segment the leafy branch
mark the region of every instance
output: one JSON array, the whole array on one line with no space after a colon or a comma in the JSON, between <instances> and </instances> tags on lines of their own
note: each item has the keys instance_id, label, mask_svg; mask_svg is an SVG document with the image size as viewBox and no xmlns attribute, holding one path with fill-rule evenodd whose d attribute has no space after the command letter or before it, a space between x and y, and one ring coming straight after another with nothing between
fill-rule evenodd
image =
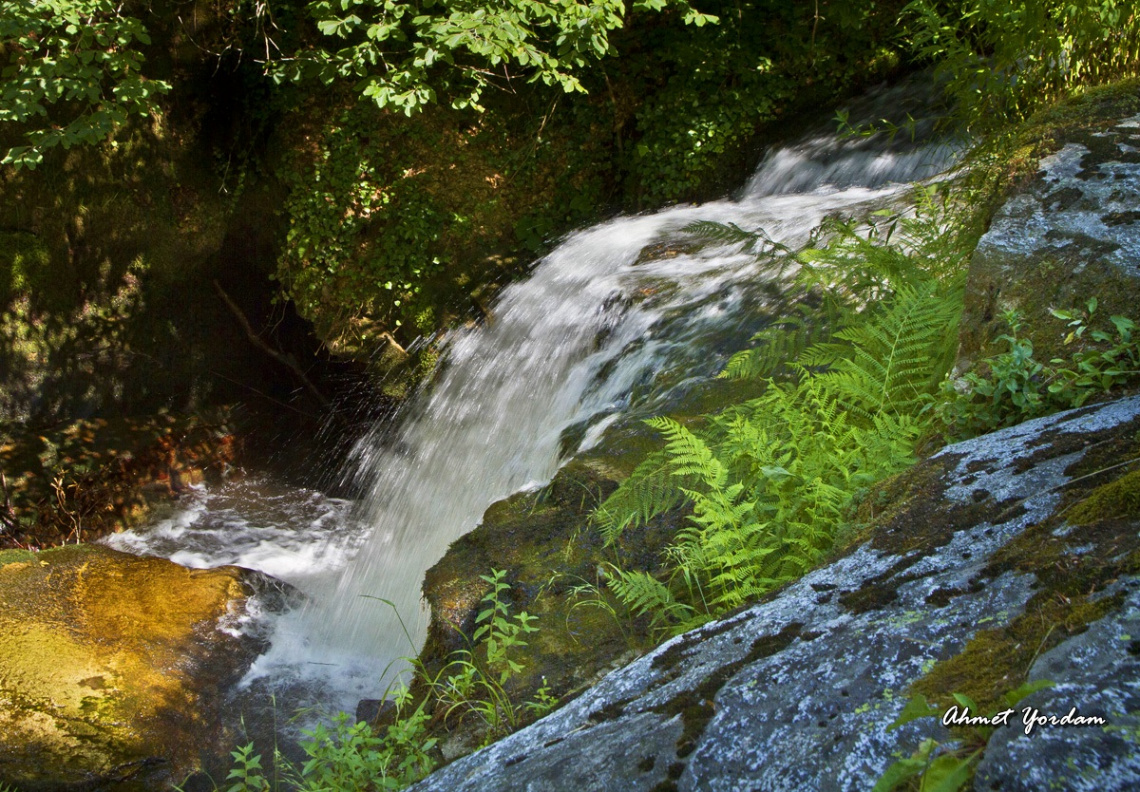
<instances>
[{"instance_id":1,"label":"leafy branch","mask_svg":"<svg viewBox=\"0 0 1140 792\"><path fill-rule=\"evenodd\" d=\"M141 20L123 14L122 5L112 0L0 0L0 122L16 123L24 128L27 145L11 147L0 162L18 167L36 168L50 148L96 143L106 139L132 115L149 115L157 112L157 97L171 89L168 82L148 79L142 72L144 59L136 46L151 44L149 35Z\"/></svg>"},{"instance_id":2,"label":"leafy branch","mask_svg":"<svg viewBox=\"0 0 1140 792\"><path fill-rule=\"evenodd\" d=\"M361 94L382 108L391 108L410 115L437 101L441 92L453 107L482 110L481 99L488 87L510 91L513 77L560 88L567 93L585 91L576 74L590 62L613 53L608 34L624 26L625 4L620 0L553 0L511 0L494 4L396 2L392 0L317 0L308 6L318 28L333 47L314 49L272 64L272 72L277 79L294 80L314 76L327 84L340 79L354 80ZM685 24L701 26L718 22L717 17L696 11L687 0L639 0L632 5L635 11L661 11L672 6L681 10Z\"/></svg>"}]
</instances>

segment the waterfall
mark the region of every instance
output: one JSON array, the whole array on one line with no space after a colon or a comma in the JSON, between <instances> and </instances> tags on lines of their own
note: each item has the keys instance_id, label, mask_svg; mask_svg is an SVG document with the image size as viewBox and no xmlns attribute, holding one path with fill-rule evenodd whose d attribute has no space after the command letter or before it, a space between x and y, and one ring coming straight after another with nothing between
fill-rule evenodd
<instances>
[{"instance_id":1,"label":"waterfall","mask_svg":"<svg viewBox=\"0 0 1140 792\"><path fill-rule=\"evenodd\" d=\"M615 219L570 235L533 267L530 277L501 291L484 325L456 330L443 340L441 362L432 383L406 405L393 424L376 429L358 445L356 461L367 488L353 515L343 521L364 531L326 532L320 541L335 545L334 562L288 580L308 593L308 605L278 619L271 650L256 663L250 678L306 679L322 686L326 701L351 709L356 698L377 696L380 674L401 657L416 654L426 633L428 617L419 597L424 574L457 538L476 527L489 504L519 490L541 486L557 471L568 437L575 437L578 451L596 443L609 424L632 407L648 414L668 408L666 395L651 386L662 372L683 370L686 377L712 377L724 361L702 346L701 338L727 324L742 329L737 347L748 341L748 313L754 312L766 274L755 257L734 246L694 245L682 228L698 219L732 223L746 229L762 228L771 239L792 247L803 244L826 216L865 211L902 200L912 182L936 176L954 160L953 146L917 145L902 137L847 138L819 133L768 154L741 193L732 199ZM661 245L670 255L642 255L648 247ZM216 563L243 562L239 556L214 556Z\"/></svg>"},{"instance_id":2,"label":"waterfall","mask_svg":"<svg viewBox=\"0 0 1140 792\"><path fill-rule=\"evenodd\" d=\"M357 516L373 531L353 561L321 590L312 592L311 604L283 632L266 662L307 660L373 686L379 672L398 657L415 654L425 635L429 617L419 599L424 573L456 539L476 526L489 504L512 493L548 482L558 468L564 433L572 426L587 425L579 450L597 441L606 425L629 406L632 388L689 355L692 373L710 376L708 356L690 346L705 328L730 321L745 308L744 294L764 275L754 257L731 247L707 247L643 262L638 256L648 246L677 240L683 227L699 219L763 229L771 238L789 246L801 245L825 216L890 203L905 192L909 183L933 176L947 166L953 151L947 146L885 145L883 141L844 140L834 135L819 135L767 155L740 198L616 219L570 235L536 265L530 277L503 290L484 326L458 330L444 341L441 366L430 388L406 407L395 430L378 429L358 448L358 461L370 481Z\"/></svg>"}]
</instances>

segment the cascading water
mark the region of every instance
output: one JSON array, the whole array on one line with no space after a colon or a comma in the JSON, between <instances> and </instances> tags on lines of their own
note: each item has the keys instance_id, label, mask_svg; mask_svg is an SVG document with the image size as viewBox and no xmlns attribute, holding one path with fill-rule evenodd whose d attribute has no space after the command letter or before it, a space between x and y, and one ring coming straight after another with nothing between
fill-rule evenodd
<instances>
[{"instance_id":1,"label":"cascading water","mask_svg":"<svg viewBox=\"0 0 1140 792\"><path fill-rule=\"evenodd\" d=\"M739 348L756 327L757 284L768 278L755 258L732 246L676 246L660 257L641 255L649 246L691 238L680 229L699 219L763 229L771 239L793 247L803 243L827 215L855 213L900 200L911 182L935 176L953 159L952 147L818 136L769 154L738 199L669 209L650 215L619 218L569 236L535 267L529 278L502 291L483 327L458 330L444 341L442 363L433 383L398 416L395 430L379 429L358 446L357 461L371 482L351 521L338 505L333 523L365 527L325 533L317 542L339 541L315 569L290 571L272 563L273 553L201 556L199 565L235 560L277 573L309 594L308 605L280 618L270 651L255 665L250 677L304 679L323 684L325 701L351 709L357 698L377 695L380 673L398 658L417 652L428 623L419 596L424 573L456 538L475 527L489 504L513 492L549 481L563 454L595 444L608 424L633 406L646 413L668 409L668 392L650 386L660 371L682 369L688 377L711 377L724 362L700 343L711 332L735 327L734 343ZM153 540L126 534L115 541L139 549L155 551ZM340 558L358 543L361 549L345 567ZM577 447L562 448L573 433ZM651 394L635 405L635 392ZM196 551L182 548L184 562Z\"/></svg>"}]
</instances>

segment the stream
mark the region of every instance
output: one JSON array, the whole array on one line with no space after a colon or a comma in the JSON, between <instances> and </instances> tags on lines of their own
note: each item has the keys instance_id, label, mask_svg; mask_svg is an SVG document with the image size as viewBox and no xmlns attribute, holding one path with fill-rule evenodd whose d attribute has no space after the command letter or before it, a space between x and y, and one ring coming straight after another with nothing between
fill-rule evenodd
<instances>
[{"instance_id":1,"label":"stream","mask_svg":"<svg viewBox=\"0 0 1140 792\"><path fill-rule=\"evenodd\" d=\"M298 688L328 708L353 711L359 699L379 696L404 657L416 654L425 636L429 617L419 598L424 573L455 539L474 528L489 505L513 492L544 485L568 457L597 443L608 426L631 411L643 416L667 411L685 389L712 376L770 318L774 276L737 244L693 244L693 234L682 229L698 220L763 230L774 241L795 248L829 215L855 216L903 201L913 182L934 177L954 163L956 147L945 143L914 144L904 135L847 138L819 131L767 155L739 194L724 200L619 218L571 234L534 266L529 277L502 290L483 326L455 330L442 341L441 363L431 383L359 443L345 470L362 495L351 503L256 476L191 492L174 515L141 529L112 536L107 542L122 551L163 556L193 568L235 563L269 573L305 592L306 604L275 618L271 647L252 668L245 683L263 693ZM906 89L892 89L860 112L871 118L909 109Z\"/></svg>"}]
</instances>

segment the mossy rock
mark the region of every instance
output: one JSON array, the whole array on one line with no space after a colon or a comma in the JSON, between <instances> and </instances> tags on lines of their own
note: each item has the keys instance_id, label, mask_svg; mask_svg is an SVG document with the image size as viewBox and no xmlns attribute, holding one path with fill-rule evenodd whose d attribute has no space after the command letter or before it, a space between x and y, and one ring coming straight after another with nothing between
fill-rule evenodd
<instances>
[{"instance_id":1,"label":"mossy rock","mask_svg":"<svg viewBox=\"0 0 1140 792\"><path fill-rule=\"evenodd\" d=\"M961 326L958 371L964 371L986 357L1005 350L998 338L1010 329L1003 315L1015 310L1023 321L1020 334L1033 342L1036 359L1071 358L1074 348L1063 341L1069 329L1049 313L1051 309L1084 309L1091 297L1100 303L1093 325L1111 331L1107 318L1117 314L1137 318L1135 306L1140 295L1140 246L1135 208L1140 200L1140 116L1104 115L1140 110L1140 86L1134 81L1114 89L1098 103L1093 97L1071 101L1046 113L1022 134L1023 147L1045 154L1034 175L1022 180L993 218L989 230L981 237L970 264L965 309Z\"/></svg>"},{"instance_id":2,"label":"mossy rock","mask_svg":"<svg viewBox=\"0 0 1140 792\"><path fill-rule=\"evenodd\" d=\"M73 545L33 554L7 550L0 558L0 677L0 781L24 791L77 789L149 790L167 788L210 762L214 752L231 744L233 737L220 732L222 696L264 647L240 635L236 627L256 586L256 574L234 567L195 571L161 559L135 557L96 545Z\"/></svg>"},{"instance_id":3,"label":"mossy rock","mask_svg":"<svg viewBox=\"0 0 1140 792\"><path fill-rule=\"evenodd\" d=\"M419 656L430 676L439 673L456 654L471 648L478 613L491 586L480 577L502 569L511 588L502 598L515 614L524 611L535 617L536 632L527 636L528 645L518 658L525 668L508 683L515 701L528 701L543 684L554 697L563 701L597 681L600 677L647 650L653 644L646 619L632 619L604 585L605 570L614 557L615 548L606 547L590 519L591 513L661 441L639 420L612 425L598 446L571 459L542 490L519 493L490 505L478 527L453 543L443 558L426 573L423 591L432 613L427 642ZM630 565L645 569L661 564L663 550L684 515L676 512L655 521L623 540L621 551ZM441 720L444 756L450 757L470 750L485 737L479 724Z\"/></svg>"}]
</instances>

